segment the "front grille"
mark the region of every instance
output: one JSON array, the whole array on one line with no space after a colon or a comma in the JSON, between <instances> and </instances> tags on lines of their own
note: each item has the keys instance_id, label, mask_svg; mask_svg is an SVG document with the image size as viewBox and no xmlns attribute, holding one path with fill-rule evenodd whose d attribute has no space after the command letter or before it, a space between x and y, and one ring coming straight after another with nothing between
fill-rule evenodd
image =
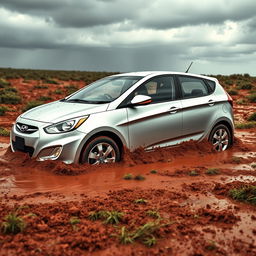
<instances>
[{"instance_id":1,"label":"front grille","mask_svg":"<svg viewBox=\"0 0 256 256\"><path fill-rule=\"evenodd\" d=\"M16 124L16 128L19 132L27 134L31 134L37 131L38 129L38 127L34 126L21 123L17 122Z\"/></svg>"},{"instance_id":2,"label":"front grille","mask_svg":"<svg viewBox=\"0 0 256 256\"><path fill-rule=\"evenodd\" d=\"M28 153L31 158L34 152L34 148L29 146L26 146L23 138L19 137L16 136L15 141L12 141L12 144L14 151L20 151L26 153Z\"/></svg>"}]
</instances>

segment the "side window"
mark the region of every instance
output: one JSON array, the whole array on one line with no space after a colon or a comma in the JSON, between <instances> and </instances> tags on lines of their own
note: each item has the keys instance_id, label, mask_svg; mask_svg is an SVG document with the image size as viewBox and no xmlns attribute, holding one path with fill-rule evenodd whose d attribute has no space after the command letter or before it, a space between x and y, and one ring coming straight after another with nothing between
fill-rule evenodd
<instances>
[{"instance_id":1,"label":"side window","mask_svg":"<svg viewBox=\"0 0 256 256\"><path fill-rule=\"evenodd\" d=\"M216 85L214 81L210 80L205 80L208 85L210 89L211 93L215 91L215 89Z\"/></svg>"},{"instance_id":2,"label":"side window","mask_svg":"<svg viewBox=\"0 0 256 256\"><path fill-rule=\"evenodd\" d=\"M181 89L183 97L184 98L192 98L205 96L209 94L207 87L207 86L202 79L193 77L185 76L180 76L178 77L181 85Z\"/></svg>"},{"instance_id":3,"label":"side window","mask_svg":"<svg viewBox=\"0 0 256 256\"><path fill-rule=\"evenodd\" d=\"M171 76L160 76L162 77L158 77L154 78L147 82L143 84L138 88L134 91L134 95L147 95L151 97L153 103L175 100L176 96L176 91L175 87L174 78Z\"/></svg>"}]
</instances>

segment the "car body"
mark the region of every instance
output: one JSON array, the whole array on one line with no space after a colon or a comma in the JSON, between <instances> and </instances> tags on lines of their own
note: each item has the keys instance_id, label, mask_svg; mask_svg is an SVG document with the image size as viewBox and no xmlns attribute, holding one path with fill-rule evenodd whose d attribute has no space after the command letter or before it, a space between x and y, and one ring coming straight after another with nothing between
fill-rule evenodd
<instances>
[{"instance_id":1,"label":"car body","mask_svg":"<svg viewBox=\"0 0 256 256\"><path fill-rule=\"evenodd\" d=\"M218 151L223 151L232 145L234 128L233 117L232 100L215 78L187 73L175 72L168 72L151 71L147 72L137 72L120 74L104 78L83 88L64 99L36 107L20 115L12 128L10 137L12 150L27 152L30 156L39 160L53 160L57 159L69 163L89 163L94 164L119 161L124 147L126 147L132 151L139 147L150 149L175 145L185 141L209 139Z\"/></svg>"}]
</instances>

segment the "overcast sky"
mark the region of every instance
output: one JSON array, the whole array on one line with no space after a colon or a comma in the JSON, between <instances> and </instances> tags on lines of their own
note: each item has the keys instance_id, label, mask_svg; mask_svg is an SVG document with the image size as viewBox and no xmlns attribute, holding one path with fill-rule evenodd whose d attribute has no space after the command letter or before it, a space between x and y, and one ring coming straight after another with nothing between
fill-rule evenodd
<instances>
[{"instance_id":1,"label":"overcast sky","mask_svg":"<svg viewBox=\"0 0 256 256\"><path fill-rule=\"evenodd\" d=\"M203 74L218 74L249 73L256 76L256 0L129 0L5 0L0 0L0 67L81 70L114 71L166 70L185 71L190 62L195 61L189 72Z\"/></svg>"}]
</instances>

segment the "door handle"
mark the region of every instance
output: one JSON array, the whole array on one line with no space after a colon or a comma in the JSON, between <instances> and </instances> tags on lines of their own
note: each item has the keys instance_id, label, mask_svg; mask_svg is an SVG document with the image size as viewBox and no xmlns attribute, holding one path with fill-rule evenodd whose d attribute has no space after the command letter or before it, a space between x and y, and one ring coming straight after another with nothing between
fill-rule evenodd
<instances>
[{"instance_id":1,"label":"door handle","mask_svg":"<svg viewBox=\"0 0 256 256\"><path fill-rule=\"evenodd\" d=\"M174 114L180 109L176 107L175 107L171 107L170 110L170 114Z\"/></svg>"},{"instance_id":2,"label":"door handle","mask_svg":"<svg viewBox=\"0 0 256 256\"><path fill-rule=\"evenodd\" d=\"M214 106L215 103L214 100L209 100L208 103L209 106Z\"/></svg>"}]
</instances>

